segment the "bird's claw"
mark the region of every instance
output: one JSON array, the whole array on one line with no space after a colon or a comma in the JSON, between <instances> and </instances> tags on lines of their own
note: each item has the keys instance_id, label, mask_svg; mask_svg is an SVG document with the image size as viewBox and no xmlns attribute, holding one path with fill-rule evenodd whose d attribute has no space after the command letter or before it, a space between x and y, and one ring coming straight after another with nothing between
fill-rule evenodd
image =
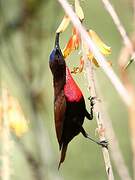
<instances>
[{"instance_id":1,"label":"bird's claw","mask_svg":"<svg viewBox=\"0 0 135 180\"><path fill-rule=\"evenodd\" d=\"M103 147L108 149L108 141L104 140L102 141L100 141L99 144L100 145Z\"/></svg>"},{"instance_id":2,"label":"bird's claw","mask_svg":"<svg viewBox=\"0 0 135 180\"><path fill-rule=\"evenodd\" d=\"M96 101L101 102L101 99L95 96L95 97L89 96L91 97L88 97L89 102L90 101L91 106L94 106L96 102Z\"/></svg>"},{"instance_id":3,"label":"bird's claw","mask_svg":"<svg viewBox=\"0 0 135 180\"><path fill-rule=\"evenodd\" d=\"M91 96L87 99L90 101L90 105L93 107L95 103L95 101L97 98L98 97L93 97Z\"/></svg>"}]
</instances>

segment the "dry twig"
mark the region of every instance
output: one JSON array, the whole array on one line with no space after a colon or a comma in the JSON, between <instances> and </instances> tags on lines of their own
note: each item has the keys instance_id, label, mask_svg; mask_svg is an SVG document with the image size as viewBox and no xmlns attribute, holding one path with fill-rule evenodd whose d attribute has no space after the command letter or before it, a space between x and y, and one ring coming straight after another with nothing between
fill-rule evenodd
<instances>
[{"instance_id":1,"label":"dry twig","mask_svg":"<svg viewBox=\"0 0 135 180\"><path fill-rule=\"evenodd\" d=\"M82 40L82 46L83 58L85 62L85 68L87 77L89 92L90 90L90 95L93 97L98 97L96 89L96 86L94 78L94 72L92 64L87 58L87 55L84 48L83 43L84 45L83 38ZM100 103L99 101L96 101L96 103L94 107L94 109L96 117L97 124L98 128L99 136L100 141L106 141L105 132L104 126L101 114ZM108 180L114 180L114 177L111 163L108 149L104 147L102 147L102 149L104 160L106 171L106 175L107 173Z\"/></svg>"},{"instance_id":2,"label":"dry twig","mask_svg":"<svg viewBox=\"0 0 135 180\"><path fill-rule=\"evenodd\" d=\"M107 111L106 107L103 103L102 101L102 105L100 104L99 103L100 109L100 110L102 113L104 118L103 119L104 124L105 126L107 139L109 139L110 149L109 147L110 151L110 155L113 161L119 176L121 180L131 180L130 174L129 173L128 168L125 163L125 161L122 155L121 149L120 148L119 143L114 130L113 127L112 122ZM102 93L99 86L98 87L98 83L96 83L96 88L97 86L98 93L101 99L103 98Z\"/></svg>"},{"instance_id":3,"label":"dry twig","mask_svg":"<svg viewBox=\"0 0 135 180\"><path fill-rule=\"evenodd\" d=\"M133 48L132 43L129 37L128 36L126 31L119 18L115 10L112 5L109 1L110 0L102 0L103 3L106 9L112 18L114 23L116 26L122 38L125 45L129 47L132 52L133 50Z\"/></svg>"},{"instance_id":4,"label":"dry twig","mask_svg":"<svg viewBox=\"0 0 135 180\"><path fill-rule=\"evenodd\" d=\"M86 70L87 76L89 87L90 93L92 97L98 97L97 95L96 88L95 84L92 64L85 58L86 66ZM98 127L100 141L106 141L105 135L105 131L103 122L100 109L100 105L98 104L101 103L97 101L95 105L94 111L95 110L96 119ZM108 180L114 180L114 179L111 163L108 149L103 147L102 150L105 164L107 176L108 178Z\"/></svg>"},{"instance_id":5,"label":"dry twig","mask_svg":"<svg viewBox=\"0 0 135 180\"><path fill-rule=\"evenodd\" d=\"M122 38L125 46L127 46L129 51L131 54L132 58L135 57L135 52L132 42L128 36L126 31L119 18L115 10L109 0L102 0L103 3L106 9L112 18L113 21L116 26L116 27ZM135 10L135 1L133 1L133 4ZM135 12L134 15L135 16ZM135 17L134 18L135 21ZM128 59L127 60L128 62Z\"/></svg>"}]
</instances>

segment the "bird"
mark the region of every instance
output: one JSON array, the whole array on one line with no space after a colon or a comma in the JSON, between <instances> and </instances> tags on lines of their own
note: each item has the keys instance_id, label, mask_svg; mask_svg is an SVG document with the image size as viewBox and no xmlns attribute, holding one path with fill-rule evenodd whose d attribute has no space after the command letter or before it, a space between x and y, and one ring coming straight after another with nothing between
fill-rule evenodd
<instances>
[{"instance_id":1,"label":"bird","mask_svg":"<svg viewBox=\"0 0 135 180\"><path fill-rule=\"evenodd\" d=\"M94 119L93 118L93 115L94 97L90 97L90 103L91 107L90 109L90 113L87 111L83 94L79 87L73 78L63 56L61 49L60 50L59 39L60 33L56 33L55 41L55 45L50 55L49 61L49 65L53 76L54 98L54 112L55 126L57 138L59 144L60 152L61 150L61 155L58 167L58 170L63 162L64 162L68 145L71 140L80 133L82 133L84 137L88 138L98 144L104 147L107 147L107 143L105 141L99 142L90 137L86 132L83 127L83 124L85 117L90 120Z\"/></svg>"}]
</instances>

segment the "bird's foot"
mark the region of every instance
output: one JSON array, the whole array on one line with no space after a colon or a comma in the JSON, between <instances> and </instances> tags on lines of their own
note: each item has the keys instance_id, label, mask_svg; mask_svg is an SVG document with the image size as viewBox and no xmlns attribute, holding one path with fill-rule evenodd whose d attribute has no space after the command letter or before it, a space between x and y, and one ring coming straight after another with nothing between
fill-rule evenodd
<instances>
[{"instance_id":1,"label":"bird's foot","mask_svg":"<svg viewBox=\"0 0 135 180\"><path fill-rule=\"evenodd\" d=\"M100 141L99 144L100 145L103 147L108 149L108 141L104 140L102 141Z\"/></svg>"},{"instance_id":2,"label":"bird's foot","mask_svg":"<svg viewBox=\"0 0 135 180\"><path fill-rule=\"evenodd\" d=\"M97 97L93 97L91 96L87 99L90 101L90 105L93 107L95 105L96 101L102 101Z\"/></svg>"}]
</instances>

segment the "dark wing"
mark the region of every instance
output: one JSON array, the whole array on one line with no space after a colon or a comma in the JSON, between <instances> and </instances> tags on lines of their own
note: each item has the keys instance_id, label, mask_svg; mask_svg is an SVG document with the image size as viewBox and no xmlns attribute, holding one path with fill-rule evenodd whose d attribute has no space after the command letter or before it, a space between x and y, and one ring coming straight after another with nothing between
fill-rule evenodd
<instances>
[{"instance_id":1,"label":"dark wing","mask_svg":"<svg viewBox=\"0 0 135 180\"><path fill-rule=\"evenodd\" d=\"M57 138L59 143L61 149L61 138L63 129L63 125L65 117L66 105L66 99L64 94L64 90L62 90L57 97L57 99L55 99L54 109L55 121L55 125Z\"/></svg>"}]
</instances>

